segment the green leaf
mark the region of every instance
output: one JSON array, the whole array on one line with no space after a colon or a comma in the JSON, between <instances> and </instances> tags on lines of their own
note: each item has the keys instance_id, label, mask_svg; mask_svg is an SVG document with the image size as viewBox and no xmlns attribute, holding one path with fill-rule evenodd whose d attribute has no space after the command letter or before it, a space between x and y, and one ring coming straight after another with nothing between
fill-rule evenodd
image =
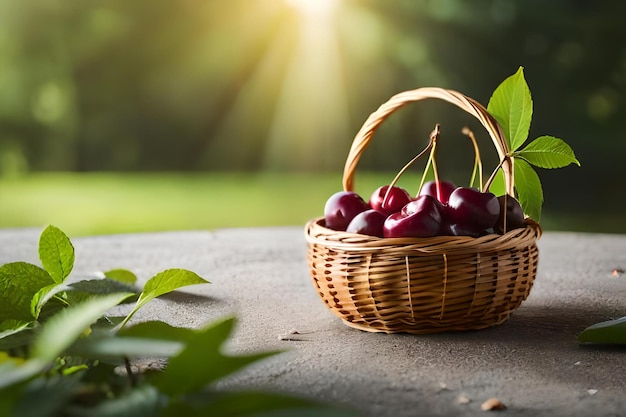
<instances>
[{"instance_id":1,"label":"green leaf","mask_svg":"<svg viewBox=\"0 0 626 417\"><path fill-rule=\"evenodd\" d=\"M23 382L27 381L43 371L48 364L37 358L29 360L22 364L18 365L13 362L5 362L0 365L0 393L4 392L5 389L14 385L23 383Z\"/></svg>"},{"instance_id":2,"label":"green leaf","mask_svg":"<svg viewBox=\"0 0 626 417\"><path fill-rule=\"evenodd\" d=\"M152 382L165 393L172 396L192 393L208 385L257 361L279 352L272 352L240 356L226 356L221 353L221 348L231 334L235 321L232 317L199 330L180 353L170 359L167 367L164 372L154 375Z\"/></svg>"},{"instance_id":3,"label":"green leaf","mask_svg":"<svg viewBox=\"0 0 626 417\"><path fill-rule=\"evenodd\" d=\"M514 165L515 186L518 196L518 200L525 214L539 223L541 216L541 209L543 202L543 192L540 180L534 169L525 160L515 158Z\"/></svg>"},{"instance_id":4,"label":"green leaf","mask_svg":"<svg viewBox=\"0 0 626 417\"><path fill-rule=\"evenodd\" d=\"M63 283L56 283L49 285L42 288L34 295L31 301L31 313L35 319L39 318L41 311L45 304L53 297L57 294L61 292L66 291L69 287Z\"/></svg>"},{"instance_id":5,"label":"green leaf","mask_svg":"<svg viewBox=\"0 0 626 417\"><path fill-rule=\"evenodd\" d=\"M69 354L87 358L108 361L120 361L124 358L134 359L141 358L163 358L172 356L181 351L184 346L182 342L167 340L116 336L115 333L97 335L78 340L65 350Z\"/></svg>"},{"instance_id":6,"label":"green leaf","mask_svg":"<svg viewBox=\"0 0 626 417\"><path fill-rule=\"evenodd\" d=\"M76 342L67 352L95 359L100 359L110 361L126 356L131 358L144 357L169 357L176 354L196 335L197 331L192 329L175 327L160 321L154 321L142 322L129 327L123 328L117 333L112 332L116 321L122 320L118 317L107 317L107 320L100 320L91 327L93 331L90 337ZM112 319L113 323L106 324L102 323Z\"/></svg>"},{"instance_id":7,"label":"green leaf","mask_svg":"<svg viewBox=\"0 0 626 417\"><path fill-rule=\"evenodd\" d=\"M28 383L19 399L13 412L13 415L23 417L52 417L63 415L62 410L66 403L79 387L83 375L79 373L68 375L53 375L45 377L39 377Z\"/></svg>"},{"instance_id":8,"label":"green leaf","mask_svg":"<svg viewBox=\"0 0 626 417\"><path fill-rule=\"evenodd\" d=\"M86 357L110 361L124 357L136 358L141 357L169 357L178 353L184 345L195 337L197 331L192 329L176 327L160 321L154 321L142 322L126 328L122 328L119 332L113 334L113 324L102 324L102 320L92 327L93 331L91 337L78 341L68 349L69 353ZM111 318L115 321L120 318Z\"/></svg>"},{"instance_id":9,"label":"green leaf","mask_svg":"<svg viewBox=\"0 0 626 417\"><path fill-rule=\"evenodd\" d=\"M137 303L142 305L146 303L150 300L185 286L200 284L205 284L210 282L191 271L183 269L169 269L159 273L147 281Z\"/></svg>"},{"instance_id":10,"label":"green leaf","mask_svg":"<svg viewBox=\"0 0 626 417\"><path fill-rule=\"evenodd\" d=\"M34 335L34 328L36 328L37 324L36 322L18 322L12 327L0 332L0 352L5 352L10 350L14 350L28 346L32 342Z\"/></svg>"},{"instance_id":11,"label":"green leaf","mask_svg":"<svg viewBox=\"0 0 626 417\"><path fill-rule=\"evenodd\" d=\"M84 301L95 295L99 295L119 293L133 293L135 297L129 297L122 302L123 304L136 302L139 291L136 287L117 281L104 278L99 279L95 279L78 281L71 284L67 287L66 297L69 304L73 305Z\"/></svg>"},{"instance_id":12,"label":"green leaf","mask_svg":"<svg viewBox=\"0 0 626 417\"><path fill-rule=\"evenodd\" d=\"M120 336L141 338L166 340L174 341L189 342L197 333L197 331L192 329L172 326L170 324L160 321L148 321L146 322L142 322L120 330L119 334Z\"/></svg>"},{"instance_id":13,"label":"green leaf","mask_svg":"<svg viewBox=\"0 0 626 417\"><path fill-rule=\"evenodd\" d=\"M32 346L32 356L46 362L50 362L60 355L73 343L78 339L85 329L103 315L107 311L120 303L133 293L123 293L121 294L114 294L92 298L82 303L66 308L55 315L48 320L35 340Z\"/></svg>"},{"instance_id":14,"label":"green leaf","mask_svg":"<svg viewBox=\"0 0 626 417\"><path fill-rule=\"evenodd\" d=\"M69 238L59 229L54 226L50 225L42 232L39 242L39 256L44 268L57 283L63 282L73 269L75 258L74 248Z\"/></svg>"},{"instance_id":15,"label":"green leaf","mask_svg":"<svg viewBox=\"0 0 626 417\"><path fill-rule=\"evenodd\" d=\"M133 272L123 269L116 269L105 272L104 273L105 278L116 281L131 285L136 283L137 277Z\"/></svg>"},{"instance_id":16,"label":"green leaf","mask_svg":"<svg viewBox=\"0 0 626 417\"><path fill-rule=\"evenodd\" d=\"M75 282L69 285L67 289L69 291L81 292L87 294L93 295L94 294L109 294L126 292L133 293L137 293L138 289L133 286L123 282L111 279L103 278L105 279L99 279L83 280Z\"/></svg>"},{"instance_id":17,"label":"green leaf","mask_svg":"<svg viewBox=\"0 0 626 417\"><path fill-rule=\"evenodd\" d=\"M0 416L16 416L13 412L16 404L19 400L22 392L26 383L25 381L14 384L5 384L4 377L10 372L9 369L13 370L17 369L13 363L5 364L0 363Z\"/></svg>"},{"instance_id":18,"label":"green leaf","mask_svg":"<svg viewBox=\"0 0 626 417\"><path fill-rule=\"evenodd\" d=\"M490 99L487 109L496 119L502 127L510 149L510 151L515 151L525 142L528 136L533 112L533 105L530 90L524 77L523 67L519 67L518 71L513 75L504 80L496 89Z\"/></svg>"},{"instance_id":19,"label":"green leaf","mask_svg":"<svg viewBox=\"0 0 626 417\"><path fill-rule=\"evenodd\" d=\"M0 322L10 319L27 321L31 321L34 317L31 311L31 301L35 295L41 288L54 284L54 281L48 272L38 266L24 262L14 262L0 266Z\"/></svg>"},{"instance_id":20,"label":"green leaf","mask_svg":"<svg viewBox=\"0 0 626 417\"><path fill-rule=\"evenodd\" d=\"M33 323L28 321L8 319L10 320L5 320L0 323L0 339L4 337L5 334L23 330L23 329L28 327Z\"/></svg>"},{"instance_id":21,"label":"green leaf","mask_svg":"<svg viewBox=\"0 0 626 417\"><path fill-rule=\"evenodd\" d=\"M208 281L191 271L183 269L168 269L157 274L147 281L142 292L139 297L134 308L129 314L121 325L122 328L138 310L144 305L153 299L182 287L192 285L210 283Z\"/></svg>"},{"instance_id":22,"label":"green leaf","mask_svg":"<svg viewBox=\"0 0 626 417\"><path fill-rule=\"evenodd\" d=\"M567 143L560 139L550 136L541 136L530 143L523 149L515 153L515 155L538 167L551 169L564 167L573 163L580 166L579 162L576 158L572 149Z\"/></svg>"},{"instance_id":23,"label":"green leaf","mask_svg":"<svg viewBox=\"0 0 626 417\"><path fill-rule=\"evenodd\" d=\"M626 345L626 316L618 319L601 322L588 327L578 336L578 341L582 343L610 344L615 345Z\"/></svg>"},{"instance_id":24,"label":"green leaf","mask_svg":"<svg viewBox=\"0 0 626 417\"><path fill-rule=\"evenodd\" d=\"M101 402L95 407L84 408L76 407L76 414L85 417L134 417L138 416L147 417L156 416L160 415L159 411L164 400L155 388L147 384L143 384L118 397Z\"/></svg>"}]
</instances>

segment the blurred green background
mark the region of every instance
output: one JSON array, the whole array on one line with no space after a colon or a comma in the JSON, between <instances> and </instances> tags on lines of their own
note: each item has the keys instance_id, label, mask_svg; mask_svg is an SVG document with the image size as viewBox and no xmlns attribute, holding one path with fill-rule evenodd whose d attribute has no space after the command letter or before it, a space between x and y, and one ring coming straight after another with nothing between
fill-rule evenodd
<instances>
[{"instance_id":1,"label":"blurred green background","mask_svg":"<svg viewBox=\"0 0 626 417\"><path fill-rule=\"evenodd\" d=\"M42 226L51 222L72 235L139 231L303 224L308 218L321 214L326 196L341 188L341 173L351 141L369 114L395 93L428 85L456 89L486 105L496 86L523 65L535 108L530 139L547 133L569 142L583 166L540 171L545 197L543 224L545 229L626 233L623 157L626 152L626 56L625 1L542 0L158 0L2 0L0 10L0 227ZM497 163L487 135L468 114L449 105L430 100L399 110L382 125L358 167L357 190L365 196L394 177L394 173L423 148L434 123L441 123L440 174L461 184L469 180L473 159L472 146L460 132L468 124L478 136L487 172ZM406 188L417 191L420 164L404 178Z\"/></svg>"}]
</instances>

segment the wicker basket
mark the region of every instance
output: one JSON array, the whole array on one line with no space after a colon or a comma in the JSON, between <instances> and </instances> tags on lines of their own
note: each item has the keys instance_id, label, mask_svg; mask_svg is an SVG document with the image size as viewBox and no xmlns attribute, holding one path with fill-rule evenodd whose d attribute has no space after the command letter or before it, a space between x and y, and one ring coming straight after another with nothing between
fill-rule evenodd
<instances>
[{"instance_id":1,"label":"wicker basket","mask_svg":"<svg viewBox=\"0 0 626 417\"><path fill-rule=\"evenodd\" d=\"M502 323L529 295L537 271L538 255L536 241L541 235L541 227L527 217L525 228L512 230L503 235L491 234L477 238L461 236L440 236L429 238L380 238L332 230L325 227L324 218L316 218L306 223L307 259L312 279L321 298L329 309L349 326L367 331L393 333L403 332L415 334L482 329ZM353 188L354 172L361 154L370 142L377 127L394 111L409 103L429 98L437 98L454 104L477 118L489 133L500 157L504 159L508 149L501 127L482 105L458 92L439 88L422 88L404 92L394 96L371 114L355 137L346 162L343 177L343 189L350 192ZM507 159L503 166L507 193L513 194L513 162Z\"/></svg>"}]
</instances>

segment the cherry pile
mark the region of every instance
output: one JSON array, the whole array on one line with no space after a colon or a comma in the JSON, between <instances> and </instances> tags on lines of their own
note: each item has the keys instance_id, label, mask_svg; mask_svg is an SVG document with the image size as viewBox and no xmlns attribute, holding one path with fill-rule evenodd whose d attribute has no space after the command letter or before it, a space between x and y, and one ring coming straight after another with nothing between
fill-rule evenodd
<instances>
[{"instance_id":1,"label":"cherry pile","mask_svg":"<svg viewBox=\"0 0 626 417\"><path fill-rule=\"evenodd\" d=\"M386 238L403 237L464 236L476 237L492 233L502 234L513 229L525 227L523 210L518 202L513 196L507 195L497 197L490 192L482 192L475 188L458 187L448 180L425 182L415 199L403 188L395 186L383 186L374 191L368 202L355 192L341 191L334 194L327 200L324 210L325 225L330 229Z\"/></svg>"}]
</instances>

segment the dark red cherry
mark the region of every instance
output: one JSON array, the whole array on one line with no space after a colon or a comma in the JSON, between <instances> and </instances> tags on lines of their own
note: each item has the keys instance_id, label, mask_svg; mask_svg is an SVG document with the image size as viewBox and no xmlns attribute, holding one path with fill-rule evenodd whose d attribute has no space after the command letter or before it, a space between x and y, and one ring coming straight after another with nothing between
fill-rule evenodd
<instances>
[{"instance_id":1,"label":"dark red cherry","mask_svg":"<svg viewBox=\"0 0 626 417\"><path fill-rule=\"evenodd\" d=\"M424 183L418 195L429 195L439 200L444 205L448 203L450 195L457 187L453 182L445 180L441 180L437 182L433 180Z\"/></svg>"},{"instance_id":2,"label":"dark red cherry","mask_svg":"<svg viewBox=\"0 0 626 417\"><path fill-rule=\"evenodd\" d=\"M438 235L441 227L443 207L439 201L432 197L427 195L423 195L405 205L400 212L392 214L385 220L383 232L385 238L398 237L430 237Z\"/></svg>"},{"instance_id":3,"label":"dark red cherry","mask_svg":"<svg viewBox=\"0 0 626 417\"><path fill-rule=\"evenodd\" d=\"M341 191L332 195L325 204L324 213L326 227L339 231L345 231L348 225L356 215L370 208L369 206L357 193L349 191Z\"/></svg>"},{"instance_id":4,"label":"dark red cherry","mask_svg":"<svg viewBox=\"0 0 626 417\"><path fill-rule=\"evenodd\" d=\"M380 187L373 192L370 198L369 203L371 208L382 212L388 215L400 211L407 203L411 201L411 195L403 188L394 186L390 189L386 199L384 198L390 186L386 185Z\"/></svg>"},{"instance_id":5,"label":"dark red cherry","mask_svg":"<svg viewBox=\"0 0 626 417\"><path fill-rule=\"evenodd\" d=\"M499 216L494 227L495 231L500 234L519 228L524 228L525 225L523 209L517 200L513 196L507 195L498 196L498 200L500 204L500 211Z\"/></svg>"},{"instance_id":6,"label":"dark red cherry","mask_svg":"<svg viewBox=\"0 0 626 417\"><path fill-rule=\"evenodd\" d=\"M356 215L349 224L346 229L347 232L379 237L383 238L383 225L387 216L378 210L370 209Z\"/></svg>"},{"instance_id":7,"label":"dark red cherry","mask_svg":"<svg viewBox=\"0 0 626 417\"><path fill-rule=\"evenodd\" d=\"M447 208L448 221L453 224L468 232L480 233L487 229L493 227L497 220L500 212L500 205L495 195L489 192L484 193L474 188L459 187L452 192L450 196Z\"/></svg>"}]
</instances>

